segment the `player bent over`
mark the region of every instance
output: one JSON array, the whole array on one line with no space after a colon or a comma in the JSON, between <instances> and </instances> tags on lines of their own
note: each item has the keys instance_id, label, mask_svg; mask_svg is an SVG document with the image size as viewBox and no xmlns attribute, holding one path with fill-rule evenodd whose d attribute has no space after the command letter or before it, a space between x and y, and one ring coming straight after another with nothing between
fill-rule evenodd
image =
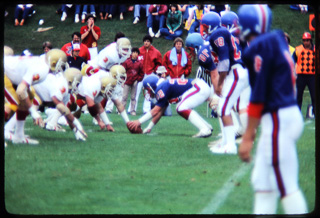
<instances>
[{"instance_id":1,"label":"player bent over","mask_svg":"<svg viewBox=\"0 0 320 218\"><path fill-rule=\"evenodd\" d=\"M195 108L208 99L208 97L205 93L210 93L210 87L206 85L205 81L198 79L193 80L187 79L172 79L164 81L157 85L159 78L154 75L150 75L144 79L143 84L144 88L148 91L150 96L156 98L157 102L152 110L137 120L128 122L127 126L130 132L137 133L141 133L139 129L142 123L147 121L152 118L152 120L143 132L144 133L150 133L154 125L159 121L170 102L171 103L178 103L176 109L178 114L190 122L199 129L199 132L192 137L207 137L211 136L212 132L212 128L210 124L205 121L196 111L192 110L192 108Z\"/></svg>"},{"instance_id":2,"label":"player bent over","mask_svg":"<svg viewBox=\"0 0 320 218\"><path fill-rule=\"evenodd\" d=\"M254 214L275 214L277 210L277 202L280 195L281 203L286 214L300 214L308 212L307 205L304 197L298 183L298 157L296 147L296 143L302 133L303 127L303 119L295 98L295 88L294 63L288 48L284 33L280 30L269 32L272 20L272 14L267 5L244 5L239 8L238 14L243 36L250 42L249 46L244 52L242 58L249 70L250 78L250 84L252 91L248 108L248 125L239 148L239 155L242 160L248 162L251 158L250 154L253 146L256 130L261 122L261 134L257 146L254 167L252 174L252 184L255 192L254 199Z\"/></svg>"}]
</instances>

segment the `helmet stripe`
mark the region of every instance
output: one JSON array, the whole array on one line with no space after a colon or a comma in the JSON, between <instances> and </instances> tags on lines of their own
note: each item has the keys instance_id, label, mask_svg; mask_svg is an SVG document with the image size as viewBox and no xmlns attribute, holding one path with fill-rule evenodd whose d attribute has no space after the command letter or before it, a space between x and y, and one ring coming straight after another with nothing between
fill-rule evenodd
<instances>
[{"instance_id":1,"label":"helmet stripe","mask_svg":"<svg viewBox=\"0 0 320 218\"><path fill-rule=\"evenodd\" d=\"M266 28L267 24L266 25L267 21L267 16L266 18L267 14L265 10L265 7L262 5L258 5L261 12L262 13L258 13L261 15L261 22L262 20L261 25L261 33L265 33L266 32Z\"/></svg>"}]
</instances>

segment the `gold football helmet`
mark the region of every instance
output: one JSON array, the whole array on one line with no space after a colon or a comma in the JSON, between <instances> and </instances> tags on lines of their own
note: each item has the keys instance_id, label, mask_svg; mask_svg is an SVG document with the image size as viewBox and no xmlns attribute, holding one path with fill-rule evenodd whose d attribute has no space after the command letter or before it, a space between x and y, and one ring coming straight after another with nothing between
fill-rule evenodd
<instances>
[{"instance_id":1,"label":"gold football helmet","mask_svg":"<svg viewBox=\"0 0 320 218\"><path fill-rule=\"evenodd\" d=\"M51 49L50 51L46 53L46 61L50 68L50 69L53 73L62 72L66 69L68 68L67 60L67 56L66 55L62 50L58 49Z\"/></svg>"},{"instance_id":2,"label":"gold football helmet","mask_svg":"<svg viewBox=\"0 0 320 218\"><path fill-rule=\"evenodd\" d=\"M117 48L119 55L129 58L127 57L130 57L131 53L131 43L129 39L125 37L124 37L117 39Z\"/></svg>"},{"instance_id":3,"label":"gold football helmet","mask_svg":"<svg viewBox=\"0 0 320 218\"><path fill-rule=\"evenodd\" d=\"M117 80L117 84L122 85L126 80L127 76L125 68L121 65L113 65L110 69L110 73L114 79L115 78Z\"/></svg>"},{"instance_id":4,"label":"gold football helmet","mask_svg":"<svg viewBox=\"0 0 320 218\"><path fill-rule=\"evenodd\" d=\"M14 54L14 52L12 48L8 46L5 45L4 48L4 56L13 56Z\"/></svg>"},{"instance_id":5,"label":"gold football helmet","mask_svg":"<svg viewBox=\"0 0 320 218\"><path fill-rule=\"evenodd\" d=\"M110 76L107 76L100 78L101 84L101 92L103 96L103 97L107 98L111 98L113 92L117 84L117 80Z\"/></svg>"},{"instance_id":6,"label":"gold football helmet","mask_svg":"<svg viewBox=\"0 0 320 218\"><path fill-rule=\"evenodd\" d=\"M69 94L71 91L71 93L78 94L78 86L81 82L82 80L82 76L81 71L76 68L71 67L66 70L65 69L64 76L68 83Z\"/></svg>"}]
</instances>

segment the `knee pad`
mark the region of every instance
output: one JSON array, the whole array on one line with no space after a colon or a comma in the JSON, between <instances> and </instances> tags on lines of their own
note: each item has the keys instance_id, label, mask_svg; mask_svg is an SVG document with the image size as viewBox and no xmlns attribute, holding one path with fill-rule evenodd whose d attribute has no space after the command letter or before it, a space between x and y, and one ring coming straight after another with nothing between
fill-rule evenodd
<instances>
[{"instance_id":1,"label":"knee pad","mask_svg":"<svg viewBox=\"0 0 320 218\"><path fill-rule=\"evenodd\" d=\"M177 113L181 116L187 120L188 120L190 114L192 110L191 109L183 110L179 111L177 108Z\"/></svg>"},{"instance_id":2,"label":"knee pad","mask_svg":"<svg viewBox=\"0 0 320 218\"><path fill-rule=\"evenodd\" d=\"M71 113L70 112L70 111L68 107L67 107L62 103L58 103L56 107L61 114L65 116Z\"/></svg>"}]
</instances>

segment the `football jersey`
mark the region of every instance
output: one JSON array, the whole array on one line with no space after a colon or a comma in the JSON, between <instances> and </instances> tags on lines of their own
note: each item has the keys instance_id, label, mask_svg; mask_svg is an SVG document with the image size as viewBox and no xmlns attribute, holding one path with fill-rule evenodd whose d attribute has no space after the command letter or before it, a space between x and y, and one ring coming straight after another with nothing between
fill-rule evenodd
<instances>
[{"instance_id":1,"label":"football jersey","mask_svg":"<svg viewBox=\"0 0 320 218\"><path fill-rule=\"evenodd\" d=\"M218 27L217 29L213 31L207 40L210 44L213 51L217 54L219 62L223 61L224 60L230 60L230 64L229 69L230 70L232 66L239 63L242 64L241 55L242 51L241 50L240 43L239 39L235 37L229 32L227 28L223 27Z\"/></svg>"},{"instance_id":2,"label":"football jersey","mask_svg":"<svg viewBox=\"0 0 320 218\"><path fill-rule=\"evenodd\" d=\"M180 97L186 91L192 87L192 79L182 79L178 78L180 79L170 79L163 82L158 85L156 91L155 90L156 95L155 96L157 101L156 105L162 108L168 106L170 100L172 100Z\"/></svg>"},{"instance_id":3,"label":"football jersey","mask_svg":"<svg viewBox=\"0 0 320 218\"><path fill-rule=\"evenodd\" d=\"M211 86L211 78L210 71L211 71L217 68L214 62L214 58L212 54L211 46L210 46L209 42L205 41L205 43L199 48L198 55L198 59L199 67L196 74L196 78L199 78L203 80L210 86Z\"/></svg>"},{"instance_id":4,"label":"football jersey","mask_svg":"<svg viewBox=\"0 0 320 218\"><path fill-rule=\"evenodd\" d=\"M14 85L19 85L22 81L22 80L26 81L29 85L33 85L41 82L44 81L49 72L49 67L43 59L38 56L5 56L4 59L4 67L5 73L10 80Z\"/></svg>"},{"instance_id":5,"label":"football jersey","mask_svg":"<svg viewBox=\"0 0 320 218\"><path fill-rule=\"evenodd\" d=\"M43 102L52 102L52 97L55 97L60 101L67 103L69 98L68 91L68 83L61 72L57 74L55 74L49 73L44 81L40 83L33 85L34 88L37 94Z\"/></svg>"},{"instance_id":6,"label":"football jersey","mask_svg":"<svg viewBox=\"0 0 320 218\"><path fill-rule=\"evenodd\" d=\"M292 57L289 52L287 43L283 32L279 30L268 33L259 36L251 42L249 46L245 50L242 58L249 71L249 75L250 85L252 89L250 100L253 103L264 103L264 109L263 113L274 111L282 107L290 106L296 103L294 87L295 87L294 64Z\"/></svg>"},{"instance_id":7,"label":"football jersey","mask_svg":"<svg viewBox=\"0 0 320 218\"><path fill-rule=\"evenodd\" d=\"M120 64L124 62L127 58L128 57L122 56L124 57L119 56L117 49L117 45L115 42L110 44L100 51L98 55L95 59L97 66L98 66L103 69L109 71L112 66L116 64Z\"/></svg>"}]
</instances>

